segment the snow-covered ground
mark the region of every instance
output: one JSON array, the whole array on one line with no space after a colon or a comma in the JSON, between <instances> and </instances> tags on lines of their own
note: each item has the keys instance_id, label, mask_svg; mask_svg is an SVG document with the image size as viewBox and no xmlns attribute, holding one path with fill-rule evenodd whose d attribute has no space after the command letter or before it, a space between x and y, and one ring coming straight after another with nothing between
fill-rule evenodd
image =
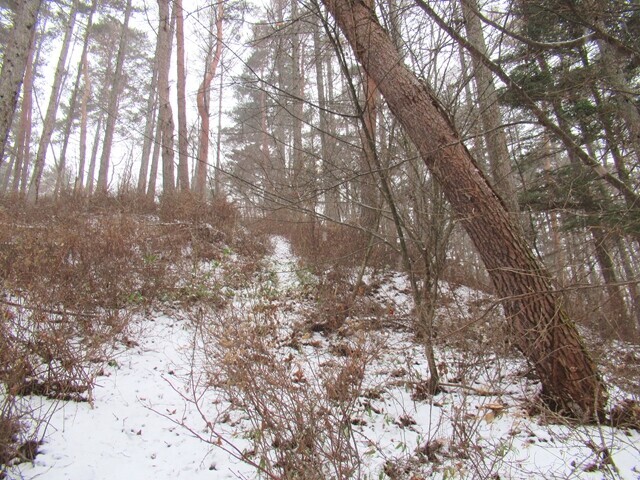
<instances>
[{"instance_id":1,"label":"snow-covered ground","mask_svg":"<svg viewBox=\"0 0 640 480\"><path fill-rule=\"evenodd\" d=\"M251 472L250 468L236 460L219 448L213 448L180 425L188 425L206 439L210 435L194 405L185 399L191 398L189 384L191 329L186 321L165 315L159 315L138 322L137 345L123 350L105 369L104 376L98 377L92 404L71 402L58 405L57 411L50 419L43 444L33 464L23 463L12 472L10 478L75 480L122 479L158 480L179 478L190 479L235 478ZM52 402L44 400L44 405L48 407Z\"/></svg>"},{"instance_id":2,"label":"snow-covered ground","mask_svg":"<svg viewBox=\"0 0 640 480\"><path fill-rule=\"evenodd\" d=\"M293 346L274 341L273 357L287 359L300 379L312 378L323 365L345 363L344 349L357 343L370 355L362 385L363 394L350 409L354 443L363 465L356 471L359 478L405 478L415 480L426 478L607 478L640 479L640 435L634 431L623 431L606 427L575 427L547 424L522 409L537 386L518 374L519 360L485 356L479 366L477 356L462 354L451 347L437 351L445 392L429 399L418 399L412 394L427 374L423 351L406 329L379 327L364 331L361 324L347 322L338 336L314 331L300 334ZM236 421L229 421L229 414L217 421L216 412L228 411L228 401L214 385L206 391L200 355L192 346L198 344L197 331L184 313L177 311L137 318L133 325L135 343L123 347L98 378L91 403L55 403L37 398L30 400L44 409L58 408L50 419L40 452L33 463L22 463L9 472L9 478L68 480L257 478L257 470L237 458L252 447L246 434L251 425L250 416L236 411ZM276 278L278 293L295 291L299 283L298 266L284 237L273 237L273 253L266 264ZM386 313L391 326L399 308L409 301L401 276L393 275L374 295L384 305L394 305ZM271 300L288 339L296 330L286 322L301 322L303 305L292 298L288 300ZM256 308L256 303L234 300L231 308ZM462 375L468 376L463 386L457 384Z\"/></svg>"}]
</instances>

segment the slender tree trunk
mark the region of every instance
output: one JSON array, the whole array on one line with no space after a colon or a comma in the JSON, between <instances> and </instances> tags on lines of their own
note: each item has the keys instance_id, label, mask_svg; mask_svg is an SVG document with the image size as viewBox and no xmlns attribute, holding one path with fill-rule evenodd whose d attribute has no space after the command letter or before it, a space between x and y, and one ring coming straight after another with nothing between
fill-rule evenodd
<instances>
[{"instance_id":1,"label":"slender tree trunk","mask_svg":"<svg viewBox=\"0 0 640 480\"><path fill-rule=\"evenodd\" d=\"M313 36L314 56L316 60L315 64L316 74L316 83L318 99L319 113L319 130L321 150L322 180L322 187L324 191L325 206L324 213L328 218L340 221L338 207L338 201L335 182L331 164L331 153L333 150L333 136L334 132L329 129L330 121L328 111L328 104L326 96L326 92L324 66L326 56L322 51L322 45L320 33L320 27L321 17L319 16L318 21L314 23Z\"/></svg>"},{"instance_id":2,"label":"slender tree trunk","mask_svg":"<svg viewBox=\"0 0 640 480\"><path fill-rule=\"evenodd\" d=\"M96 188L96 192L102 194L107 194L108 190L108 181L110 166L110 161L112 146L118 114L118 102L123 79L122 74L127 47L126 42L128 34L128 27L132 9L132 0L127 0L123 25L119 41L118 50L116 61L116 68L110 93L107 114L107 123L105 129L105 133Z\"/></svg>"},{"instance_id":3,"label":"slender tree trunk","mask_svg":"<svg viewBox=\"0 0 640 480\"><path fill-rule=\"evenodd\" d=\"M155 200L158 167L161 147L161 141L162 133L160 121L158 120L156 123L155 138L157 139L154 143L151 164L150 169L148 186L147 195L151 201Z\"/></svg>"},{"instance_id":4,"label":"slender tree trunk","mask_svg":"<svg viewBox=\"0 0 640 480\"><path fill-rule=\"evenodd\" d=\"M57 170L55 190L54 195L57 196L62 188L62 182L66 166L66 154L74 118L74 113L76 109L77 99L80 86L80 82L87 59L88 48L94 13L97 7L97 0L93 0L86 25L80 62L77 69L76 77L70 101L63 137L63 143Z\"/></svg>"},{"instance_id":5,"label":"slender tree trunk","mask_svg":"<svg viewBox=\"0 0 640 480\"><path fill-rule=\"evenodd\" d=\"M13 21L13 27L8 36L9 42L5 45L2 66L0 73L0 166L4 159L4 151L14 116L20 90L24 77L30 48L35 34L37 18L42 0L23 0L18 2Z\"/></svg>"},{"instance_id":6,"label":"slender tree trunk","mask_svg":"<svg viewBox=\"0 0 640 480\"><path fill-rule=\"evenodd\" d=\"M619 337L627 337L630 333L630 326L632 327L626 307L625 301L619 286L611 254L611 250L599 225L592 224L587 226L593 240L595 257L604 281L607 294L608 306L612 313L606 321L606 325L600 325L603 332ZM600 208L592 193L586 189L577 189L575 194L586 211L592 213L597 212ZM550 105L557 119L558 125L563 129L568 131L570 126L562 113L562 108L558 100L552 99ZM579 170L584 167L573 151L568 151L567 155L571 163ZM545 58L539 57L538 62L543 72L550 72L549 66ZM595 188L603 198L609 197L608 193L601 184L596 184ZM585 147L591 157L595 158L593 144L586 142Z\"/></svg>"},{"instance_id":7,"label":"slender tree trunk","mask_svg":"<svg viewBox=\"0 0 640 480\"><path fill-rule=\"evenodd\" d=\"M622 266L625 274L629 295L631 299L635 321L635 325L636 339L640 333L640 292L638 288L638 279L631 262L625 243L622 238L618 238L616 244L618 250L620 254Z\"/></svg>"},{"instance_id":8,"label":"slender tree trunk","mask_svg":"<svg viewBox=\"0 0 640 480\"><path fill-rule=\"evenodd\" d=\"M20 198L25 198L27 194L29 179L29 173L31 161L31 143L32 121L32 110L31 106L32 98L31 98L28 112L23 150L23 163L21 172L19 172L20 176L19 186Z\"/></svg>"},{"instance_id":9,"label":"slender tree trunk","mask_svg":"<svg viewBox=\"0 0 640 480\"><path fill-rule=\"evenodd\" d=\"M84 85L81 106L80 137L79 146L79 159L78 174L74 191L82 193L84 189L84 173L86 160L87 140L88 114L88 107L91 91L91 84L88 67L88 61L85 55L83 66Z\"/></svg>"},{"instance_id":10,"label":"slender tree trunk","mask_svg":"<svg viewBox=\"0 0 640 480\"><path fill-rule=\"evenodd\" d=\"M640 112L637 105L638 93L626 80L624 70L626 63L622 57L618 54L614 46L605 41L599 41L598 44L601 56L601 64L605 81L611 88L614 102L617 107L617 111L622 119L627 130L630 150L634 152L637 159L640 159Z\"/></svg>"},{"instance_id":11,"label":"slender tree trunk","mask_svg":"<svg viewBox=\"0 0 640 480\"><path fill-rule=\"evenodd\" d=\"M60 93L65 70L66 59L71 41L78 7L78 0L74 0L67 24L60 54L55 72L47 109L43 125L43 130L40 139L28 195L29 201L33 203L37 201L48 148L50 143L55 125Z\"/></svg>"},{"instance_id":12,"label":"slender tree trunk","mask_svg":"<svg viewBox=\"0 0 640 480\"><path fill-rule=\"evenodd\" d=\"M551 211L548 213L549 219L550 239L553 246L552 256L556 279L559 286L563 288L566 283L564 270L566 263L563 250L560 239L559 228L559 213L555 211ZM552 167L551 158L553 154L548 147L550 143L549 138L544 142L545 150L546 150L544 170L547 177L550 177Z\"/></svg>"},{"instance_id":13,"label":"slender tree trunk","mask_svg":"<svg viewBox=\"0 0 640 480\"><path fill-rule=\"evenodd\" d=\"M139 195L147 194L147 177L149 173L149 159L152 151L152 147L155 139L156 143L160 137L155 133L156 127L157 112L158 70L158 61L161 55L159 42L156 40L155 57L154 55L152 78L149 92L147 97L145 127L140 171L137 186ZM155 196L155 184L153 190Z\"/></svg>"},{"instance_id":14,"label":"slender tree trunk","mask_svg":"<svg viewBox=\"0 0 640 480\"><path fill-rule=\"evenodd\" d=\"M292 165L292 179L291 183L294 191L294 201L298 201L305 196L304 189L309 179L305 173L305 167L302 136L304 83L302 69L300 31L299 31L298 0L291 0L291 24L290 28L291 42L291 83L290 88L292 103L292 134L293 138Z\"/></svg>"},{"instance_id":15,"label":"slender tree trunk","mask_svg":"<svg viewBox=\"0 0 640 480\"><path fill-rule=\"evenodd\" d=\"M94 190L95 170L97 159L97 154L100 143L101 134L103 117L104 116L100 115L97 122L92 149L92 153L90 161L89 168L87 176L87 183L86 190L88 195L92 195Z\"/></svg>"},{"instance_id":16,"label":"slender tree trunk","mask_svg":"<svg viewBox=\"0 0 640 480\"><path fill-rule=\"evenodd\" d=\"M518 220L519 207L505 132L502 123L502 116L499 108L498 97L491 71L475 56L473 62L473 76L476 88L478 108L483 127L492 179L496 190L515 219ZM477 0L460 0L468 39L483 55L487 55L487 49L480 19L473 13L478 10Z\"/></svg>"},{"instance_id":17,"label":"slender tree trunk","mask_svg":"<svg viewBox=\"0 0 640 480\"><path fill-rule=\"evenodd\" d=\"M161 53L158 68L158 79L159 113L158 121L161 132L163 187L163 195L170 196L175 192L174 158L174 124L169 92L169 75L172 38L172 22L170 18L168 0L158 0L160 13L158 35L158 41Z\"/></svg>"},{"instance_id":18,"label":"slender tree trunk","mask_svg":"<svg viewBox=\"0 0 640 480\"><path fill-rule=\"evenodd\" d=\"M261 157L263 168L266 170L273 171L271 151L269 147L270 141L270 136L268 126L267 116L266 93L265 89L263 87L260 91L260 101L261 123ZM268 183L267 188L267 194L262 198L266 200L273 192L272 183L268 177L267 179ZM260 78L263 78L264 72L261 72ZM263 207L267 207L266 202L263 202Z\"/></svg>"},{"instance_id":19,"label":"slender tree trunk","mask_svg":"<svg viewBox=\"0 0 640 480\"><path fill-rule=\"evenodd\" d=\"M536 118L538 122L557 137L563 144L568 151L573 153L582 163L588 167L603 180L621 193L633 210L640 208L640 197L636 192L617 177L611 173L577 144L570 130L564 130L550 119L546 111L537 104L518 83L513 80L500 66L483 54L458 33L456 29L443 20L428 3L423 0L414 0L417 5L452 38L490 69L507 87Z\"/></svg>"},{"instance_id":20,"label":"slender tree trunk","mask_svg":"<svg viewBox=\"0 0 640 480\"><path fill-rule=\"evenodd\" d=\"M592 85L591 91L597 110L598 119L602 125L605 141L609 149L614 162L615 170L619 178L628 188L633 189L629 171L621 151L626 142L620 138L621 134L613 123L609 112L606 112L606 108L601 93L595 85ZM589 53L584 45L580 50L581 61L585 68L590 68ZM629 209L634 209L634 202L629 197L625 197L626 204ZM632 111L626 117L633 126L634 115ZM618 101L626 104L628 98L619 98ZM636 153L636 158L640 158L640 148ZM640 240L636 237L636 241L640 246ZM636 142L636 149L640 142Z\"/></svg>"},{"instance_id":21,"label":"slender tree trunk","mask_svg":"<svg viewBox=\"0 0 640 480\"><path fill-rule=\"evenodd\" d=\"M217 0L216 27L216 48L210 65L208 65L202 82L198 90L197 97L197 105L200 118L200 124L199 143L194 190L200 197L205 197L206 191L209 144L210 116L210 108L207 94L221 58L223 45L223 21L224 5L223 0Z\"/></svg>"},{"instance_id":22,"label":"slender tree trunk","mask_svg":"<svg viewBox=\"0 0 640 480\"><path fill-rule=\"evenodd\" d=\"M221 187L221 156L222 120L222 116L223 108L222 110L223 98L223 87L224 71L221 64L219 79L218 113L218 119L216 143L216 160L214 176L214 196L218 196L222 194Z\"/></svg>"},{"instance_id":23,"label":"slender tree trunk","mask_svg":"<svg viewBox=\"0 0 640 480\"><path fill-rule=\"evenodd\" d=\"M188 143L187 123L186 110L186 94L185 90L186 82L185 56L184 39L184 24L182 0L174 0L174 8L176 19L177 68L177 95L178 117L178 152L179 156L178 169L178 181L180 190L186 191L189 190Z\"/></svg>"},{"instance_id":24,"label":"slender tree trunk","mask_svg":"<svg viewBox=\"0 0 640 480\"><path fill-rule=\"evenodd\" d=\"M24 77L20 121L19 129L16 138L16 160L14 166L13 180L11 189L14 194L18 194L22 178L23 169L28 169L30 157L31 132L32 126L31 118L32 114L33 92L33 65L35 49L35 35L33 35L29 50Z\"/></svg>"},{"instance_id":25,"label":"slender tree trunk","mask_svg":"<svg viewBox=\"0 0 640 480\"><path fill-rule=\"evenodd\" d=\"M361 171L370 173L362 176L360 185L361 193L361 226L367 230L373 231L373 226L378 223L377 220L379 203L374 171L376 148L377 105L379 101L379 92L372 76L365 72L363 80L363 107L361 111L363 127L359 130L363 149L361 159ZM374 0L364 0L367 8L374 9Z\"/></svg>"},{"instance_id":26,"label":"slender tree trunk","mask_svg":"<svg viewBox=\"0 0 640 480\"><path fill-rule=\"evenodd\" d=\"M574 326L563 309L561 296L552 288L550 276L528 247L519 229L512 221L505 206L493 190L461 141L452 123L429 87L422 83L403 63L392 42L378 22L373 11L361 2L350 0L323 0L353 48L355 55L381 91L393 113L399 120L418 149L424 162L442 187L444 193L485 263L497 293L501 297L515 343L535 368L543 386L543 397L551 408L584 419L591 419L602 414L607 396L603 383Z\"/></svg>"},{"instance_id":27,"label":"slender tree trunk","mask_svg":"<svg viewBox=\"0 0 640 480\"><path fill-rule=\"evenodd\" d=\"M0 186L0 196L4 196L7 192L9 185L11 177L11 173L17 160L16 161L16 156L15 154L11 156L8 164L2 177L2 182Z\"/></svg>"},{"instance_id":28,"label":"slender tree trunk","mask_svg":"<svg viewBox=\"0 0 640 480\"><path fill-rule=\"evenodd\" d=\"M595 254L602 276L604 280L608 299L608 304L606 309L607 315L600 326L602 333L611 337L621 339L628 339L634 335L634 326L629 317L621 288L618 284L618 280L615 265L612 256L612 250L606 235L600 228L589 228L593 237Z\"/></svg>"}]
</instances>

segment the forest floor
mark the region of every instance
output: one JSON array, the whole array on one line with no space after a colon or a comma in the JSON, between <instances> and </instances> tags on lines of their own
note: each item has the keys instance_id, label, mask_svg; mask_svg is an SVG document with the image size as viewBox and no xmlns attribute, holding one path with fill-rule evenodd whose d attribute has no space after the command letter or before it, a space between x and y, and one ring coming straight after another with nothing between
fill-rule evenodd
<instances>
[{"instance_id":1,"label":"forest floor","mask_svg":"<svg viewBox=\"0 0 640 480\"><path fill-rule=\"evenodd\" d=\"M499 309L478 319L478 311L491 311L492 297L462 286L443 284L437 322L443 326L437 339L436 355L443 387L435 397L424 391L428 373L424 349L411 330L412 302L404 275L369 271L357 299L358 315L345 314L333 299L347 285L314 275L295 258L285 237L272 237L271 251L249 280L217 289L227 300L224 306L182 308L169 302L155 310L135 315L96 379L88 402L61 402L37 396L25 397L35 414L47 412L47 424L39 427L44 440L34 461L17 464L7 471L8 479L192 479L257 478L260 470L264 478L381 478L418 480L424 478L611 478L640 479L640 433L633 429L572 425L535 406L538 385L522 359L503 339L493 320ZM241 257L228 251L225 270L220 261L199 267L211 284L225 280L229 271L243 268ZM634 394L612 386L612 398L629 398ZM640 358L639 353L626 346L628 358Z\"/></svg>"}]
</instances>

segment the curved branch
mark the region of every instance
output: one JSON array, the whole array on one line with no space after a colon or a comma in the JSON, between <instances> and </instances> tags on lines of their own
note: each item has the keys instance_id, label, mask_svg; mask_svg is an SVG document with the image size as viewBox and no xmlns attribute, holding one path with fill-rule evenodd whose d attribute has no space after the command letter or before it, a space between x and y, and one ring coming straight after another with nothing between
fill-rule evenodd
<instances>
[{"instance_id":1,"label":"curved branch","mask_svg":"<svg viewBox=\"0 0 640 480\"><path fill-rule=\"evenodd\" d=\"M444 21L424 0L415 0L416 4L439 26L475 58L486 66L503 82L509 90L516 94L533 115L537 118L538 122L557 137L567 149L574 153L579 160L590 168L601 178L622 194L626 201L629 208L635 209L640 208L640 198L629 186L606 170L603 166L580 147L575 141L570 134L553 122L548 116L535 102L518 83L517 83L498 65L481 52Z\"/></svg>"}]
</instances>

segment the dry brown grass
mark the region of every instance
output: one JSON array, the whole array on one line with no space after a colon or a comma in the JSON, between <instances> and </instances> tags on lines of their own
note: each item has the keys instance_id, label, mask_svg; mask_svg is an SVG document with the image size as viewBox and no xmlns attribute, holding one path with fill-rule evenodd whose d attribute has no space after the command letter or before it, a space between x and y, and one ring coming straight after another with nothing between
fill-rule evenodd
<instances>
[{"instance_id":1,"label":"dry brown grass","mask_svg":"<svg viewBox=\"0 0 640 480\"><path fill-rule=\"evenodd\" d=\"M347 342L339 355L318 364L303 355L298 355L289 347L277 348L282 342L276 312L272 309L254 309L251 314L239 316L230 311L193 318L203 335L202 342L207 351L206 367L210 384L223 393L224 397L246 421L243 428L252 444L251 451L245 451L242 459L257 467L266 478L318 480L328 478L360 478L361 459L352 427L361 408L358 399L362 396L365 371L375 357L376 348L363 338L354 338Z\"/></svg>"},{"instance_id":2,"label":"dry brown grass","mask_svg":"<svg viewBox=\"0 0 640 480\"><path fill-rule=\"evenodd\" d=\"M19 399L29 395L38 395L61 401L90 401L95 379L109 357L114 342L125 337L132 316L158 303L179 302L188 308L195 301L206 301L214 305L222 305L226 301L212 283L216 281L199 268L201 262L223 262L229 251L239 248L254 254L262 248L258 239L249 235L237 225L234 206L224 202L206 204L187 194L156 206L133 196L106 197L99 199L70 198L58 202L44 201L35 206L6 201L0 203L0 278L2 282L0 301L0 472L8 462L23 460L19 450L40 439L25 437L25 426L34 433L33 423L44 422L45 418L32 418Z\"/></svg>"}]
</instances>

